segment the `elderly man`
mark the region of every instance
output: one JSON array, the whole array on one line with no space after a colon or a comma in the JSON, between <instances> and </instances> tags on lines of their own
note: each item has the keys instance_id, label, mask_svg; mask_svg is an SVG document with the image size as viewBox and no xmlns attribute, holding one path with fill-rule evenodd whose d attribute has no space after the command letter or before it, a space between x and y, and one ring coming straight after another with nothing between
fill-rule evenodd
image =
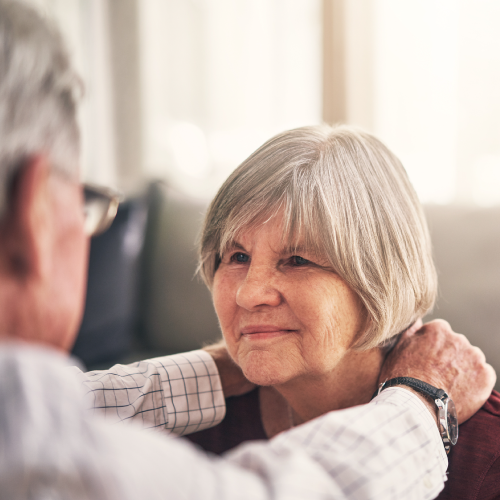
<instances>
[{"instance_id":1,"label":"elderly man","mask_svg":"<svg viewBox=\"0 0 500 500\"><path fill-rule=\"evenodd\" d=\"M435 406L419 393L402 386L386 390L368 405L331 413L284 433L268 443L245 445L221 459L207 456L181 440L107 422L102 417L85 411L89 406L112 408L120 421L120 407L125 405L128 419L149 422L178 433L187 432L196 417L194 428L210 425L222 417L217 408L224 405L216 366L207 351L161 358L119 371L87 376L85 382L90 389L85 400L79 375L67 368L67 353L73 342L81 317L84 298L88 240L84 223L90 232L106 219L106 209L94 221L84 217L82 189L78 181L78 130L75 117L78 83L58 32L33 10L14 0L0 0L0 498L37 498L111 499L162 498L295 498L434 498L443 487L447 462L442 440L447 427L437 422ZM480 352L441 321L406 335L386 362L383 377L412 376L446 390L453 385L459 421L469 418L487 398L497 377ZM245 382L229 383L235 373L220 348L211 351L220 366L223 386L234 392L245 390ZM106 394L126 394L134 389L144 392L139 406L106 402ZM214 383L209 393L212 403L208 422L203 416L206 397L203 385ZM175 403L188 402L184 411ZM93 193L94 197L107 198L105 193Z\"/></svg>"}]
</instances>

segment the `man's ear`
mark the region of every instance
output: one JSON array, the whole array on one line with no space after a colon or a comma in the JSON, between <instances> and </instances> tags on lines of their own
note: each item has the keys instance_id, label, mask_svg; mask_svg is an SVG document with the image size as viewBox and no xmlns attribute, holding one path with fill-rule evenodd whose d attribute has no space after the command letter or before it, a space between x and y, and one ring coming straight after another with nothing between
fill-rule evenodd
<instances>
[{"instance_id":1,"label":"man's ear","mask_svg":"<svg viewBox=\"0 0 500 500\"><path fill-rule=\"evenodd\" d=\"M44 265L48 242L47 236L50 210L48 182L50 173L50 164L46 155L41 154L27 158L15 179L7 215L7 219L2 230L2 248L4 270L19 279L38 276L44 273Z\"/></svg>"}]
</instances>

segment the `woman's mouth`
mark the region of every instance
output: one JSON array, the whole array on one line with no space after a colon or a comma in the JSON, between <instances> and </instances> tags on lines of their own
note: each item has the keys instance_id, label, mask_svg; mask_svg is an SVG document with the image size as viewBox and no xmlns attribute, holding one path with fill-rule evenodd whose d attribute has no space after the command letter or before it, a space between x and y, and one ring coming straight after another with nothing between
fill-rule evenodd
<instances>
[{"instance_id":1,"label":"woman's mouth","mask_svg":"<svg viewBox=\"0 0 500 500\"><path fill-rule=\"evenodd\" d=\"M251 341L264 340L276 338L294 333L296 330L280 326L272 325L264 325L250 325L245 327L240 331L241 337Z\"/></svg>"}]
</instances>

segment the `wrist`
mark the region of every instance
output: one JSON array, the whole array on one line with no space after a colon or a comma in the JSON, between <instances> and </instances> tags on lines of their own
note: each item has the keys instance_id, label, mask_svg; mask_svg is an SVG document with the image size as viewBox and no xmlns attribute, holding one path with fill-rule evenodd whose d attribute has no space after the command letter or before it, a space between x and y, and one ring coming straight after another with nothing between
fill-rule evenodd
<instances>
[{"instance_id":1,"label":"wrist","mask_svg":"<svg viewBox=\"0 0 500 500\"><path fill-rule=\"evenodd\" d=\"M446 451L448 454L457 441L459 430L456 409L454 403L445 390L433 386L421 380L410 377L397 377L385 381L379 386L378 393L389 387L400 386L414 390L418 396L426 399L426 403L435 405L433 413Z\"/></svg>"},{"instance_id":2,"label":"wrist","mask_svg":"<svg viewBox=\"0 0 500 500\"><path fill-rule=\"evenodd\" d=\"M438 419L437 414L436 407L427 397L415 390L407 386L403 385L396 385L392 387L400 388L408 391L412 393L418 397L424 404L430 413L437 426L438 424Z\"/></svg>"}]
</instances>

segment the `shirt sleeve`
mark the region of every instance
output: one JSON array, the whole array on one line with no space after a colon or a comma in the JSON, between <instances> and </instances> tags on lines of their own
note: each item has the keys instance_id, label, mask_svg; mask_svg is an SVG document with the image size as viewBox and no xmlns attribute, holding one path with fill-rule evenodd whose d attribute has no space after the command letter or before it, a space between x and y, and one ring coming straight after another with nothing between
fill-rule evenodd
<instances>
[{"instance_id":1,"label":"shirt sleeve","mask_svg":"<svg viewBox=\"0 0 500 500\"><path fill-rule=\"evenodd\" d=\"M220 379L216 365L212 357L204 351L198 350L191 352L155 358L127 365L116 365L109 369L84 373L76 368L86 391L85 402L91 412L102 415L110 422L135 422L146 428L162 429L178 435L188 434L214 426L221 422L225 415L225 402Z\"/></svg>"},{"instance_id":2,"label":"shirt sleeve","mask_svg":"<svg viewBox=\"0 0 500 500\"><path fill-rule=\"evenodd\" d=\"M299 500L431 499L435 497L443 486L447 461L436 425L422 402L410 392L400 388L387 389L370 404L331 413L281 434L269 442L247 443L222 458L207 455L185 440L149 432L133 425L123 426L111 425L99 416L84 411L80 392L81 386L68 372L61 355L23 348L0 352L0 491L8 499L45 498L83 500L134 500L138 498L180 500Z\"/></svg>"},{"instance_id":3,"label":"shirt sleeve","mask_svg":"<svg viewBox=\"0 0 500 500\"><path fill-rule=\"evenodd\" d=\"M268 448L262 444L248 444L227 455L227 459L264 477L271 477L280 484L285 493L284 498L321 498L327 492L333 498L366 499L398 499L435 498L443 488L446 480L447 456L436 424L423 402L411 392L401 388L391 388L384 391L369 404L331 413L277 436Z\"/></svg>"}]
</instances>

